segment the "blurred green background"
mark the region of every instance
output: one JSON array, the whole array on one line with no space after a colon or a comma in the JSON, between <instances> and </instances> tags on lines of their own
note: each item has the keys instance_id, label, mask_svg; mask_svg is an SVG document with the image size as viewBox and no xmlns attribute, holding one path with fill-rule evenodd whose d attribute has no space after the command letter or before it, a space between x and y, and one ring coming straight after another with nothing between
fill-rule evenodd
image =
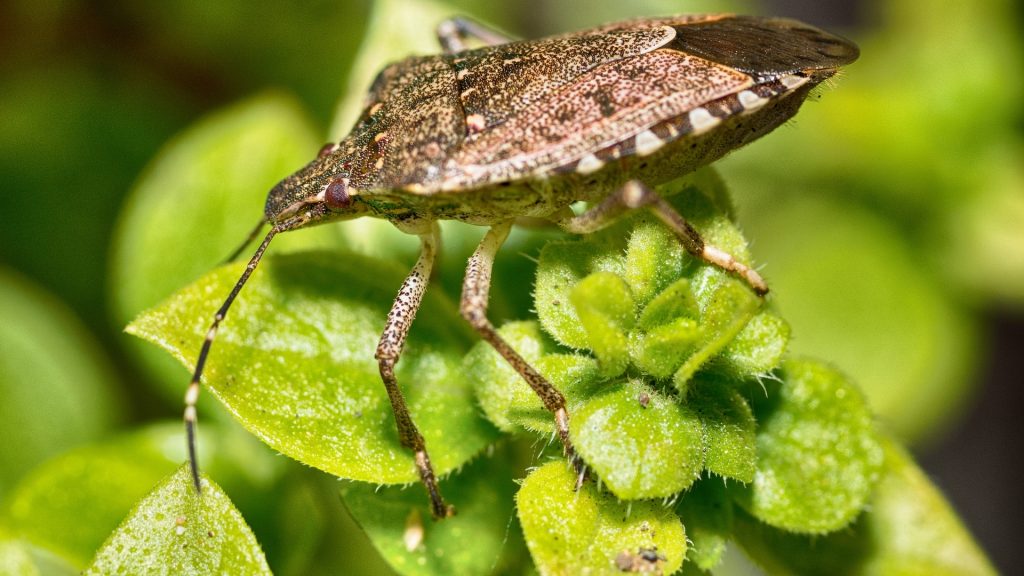
<instances>
[{"instance_id":1,"label":"blurred green background","mask_svg":"<svg viewBox=\"0 0 1024 576\"><path fill-rule=\"evenodd\" d=\"M1024 7L1014 0L868 0L828 6L814 1L617 1L497 3L465 0L451 3L523 38L640 15L729 10L796 17L847 35L862 45L862 59L807 105L795 121L719 164L736 198L739 217L774 292L774 304L793 325L794 351L830 360L864 386L881 420L909 444L1002 570L1024 563L1024 553L1012 535L1024 520L1021 409L1024 404L1024 194ZM337 138L335 108L350 91L350 76L375 3L338 0L301 3L199 2L141 3L109 1L9 0L0 6L0 413L0 503L34 467L61 453L181 413L177 397L168 393L139 347L120 331L125 323L124 270L115 270L116 226L130 191L171 138L211 112L271 89L295 101L301 129ZM240 230L252 225L262 206L238 214ZM183 241L182 254L210 240L200 234ZM402 11L402 1L389 1L390 14Z\"/></svg>"}]
</instances>

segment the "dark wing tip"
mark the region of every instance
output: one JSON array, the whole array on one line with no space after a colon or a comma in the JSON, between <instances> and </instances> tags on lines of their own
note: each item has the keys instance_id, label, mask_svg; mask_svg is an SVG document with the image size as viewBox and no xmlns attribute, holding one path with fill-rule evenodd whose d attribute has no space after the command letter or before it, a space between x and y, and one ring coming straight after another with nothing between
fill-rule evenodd
<instances>
[{"instance_id":1,"label":"dark wing tip","mask_svg":"<svg viewBox=\"0 0 1024 576\"><path fill-rule=\"evenodd\" d=\"M781 18L767 18L748 16L734 16L714 20L684 24L676 27L677 32L674 47L683 51L741 71L758 78L817 70L834 70L855 61L859 55L859 48L851 41L796 20Z\"/></svg>"}]
</instances>

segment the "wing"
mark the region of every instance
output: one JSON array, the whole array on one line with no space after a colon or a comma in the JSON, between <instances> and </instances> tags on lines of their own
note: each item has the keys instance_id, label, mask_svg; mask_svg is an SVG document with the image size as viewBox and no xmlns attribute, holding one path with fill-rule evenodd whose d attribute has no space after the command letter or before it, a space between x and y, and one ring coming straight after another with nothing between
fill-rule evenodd
<instances>
[{"instance_id":1,"label":"wing","mask_svg":"<svg viewBox=\"0 0 1024 576\"><path fill-rule=\"evenodd\" d=\"M365 189L432 189L443 179L443 167L450 166L469 136L507 122L596 67L657 49L673 40L676 31L667 25L602 32L590 31L535 41L525 41L467 51L456 55L412 58L390 65L378 76L370 90L365 112L344 144L355 186Z\"/></svg>"},{"instance_id":2,"label":"wing","mask_svg":"<svg viewBox=\"0 0 1024 576\"><path fill-rule=\"evenodd\" d=\"M523 97L513 91L507 96L518 100L499 109L516 109L499 123L488 118L487 127L469 135L449 161L441 190L457 190L494 182L524 179L584 162L581 171L587 171L586 157L620 143L616 155L646 154L672 141L705 131L731 116L751 113L771 99L781 99L809 83L818 83L858 56L854 44L793 20L721 16L700 19L667 19L612 25L606 34L616 33L616 26L650 26L675 30L671 41L654 50L600 64L535 97ZM600 168L605 159L590 165Z\"/></svg>"}]
</instances>

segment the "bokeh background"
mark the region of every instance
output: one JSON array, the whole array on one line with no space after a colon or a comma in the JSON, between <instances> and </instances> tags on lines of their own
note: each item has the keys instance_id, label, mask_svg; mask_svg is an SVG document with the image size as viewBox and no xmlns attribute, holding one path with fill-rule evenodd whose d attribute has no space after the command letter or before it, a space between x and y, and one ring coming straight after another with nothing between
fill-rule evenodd
<instances>
[{"instance_id":1,"label":"bokeh background","mask_svg":"<svg viewBox=\"0 0 1024 576\"><path fill-rule=\"evenodd\" d=\"M1024 390L1024 105L1024 4L1010 0L867 0L826 4L811 0L514 2L462 1L451 2L463 13L483 18L519 36L530 37L641 15L724 10L795 17L847 35L861 45L863 57L786 127L721 162L720 170L736 196L739 217L776 295L774 303L794 327L794 351L831 360L865 388L883 423L908 443L1001 571L1024 565L1024 553L1014 535L1024 523L1022 452ZM326 138L339 136L338 103L359 81L350 77L375 4L369 1L325 0L301 3L244 1L147 3L85 0L6 0L0 7L0 503L34 467L61 453L155 421L179 418L181 408L122 329L127 319L113 255L119 253L117 226L134 186L172 138L208 114L268 90L299 103L301 121ZM243 229L252 224L261 207L237 216ZM390 0L385 13L397 18L403 2Z\"/></svg>"}]
</instances>

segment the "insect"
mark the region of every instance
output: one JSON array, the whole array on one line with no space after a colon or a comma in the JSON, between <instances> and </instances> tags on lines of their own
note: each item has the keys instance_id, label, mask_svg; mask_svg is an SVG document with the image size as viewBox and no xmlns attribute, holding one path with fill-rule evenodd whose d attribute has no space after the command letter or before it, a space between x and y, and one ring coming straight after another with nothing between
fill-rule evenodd
<instances>
[{"instance_id":1,"label":"insect","mask_svg":"<svg viewBox=\"0 0 1024 576\"><path fill-rule=\"evenodd\" d=\"M493 260L517 217L545 218L571 233L583 234L603 228L631 209L648 209L665 223L691 254L742 278L760 295L769 290L758 273L702 239L687 221L653 191L653 186L684 175L769 132L795 114L812 89L859 56L854 43L793 20L714 14L634 20L538 40L514 41L467 19L447 20L437 28L444 54L404 59L385 68L372 84L364 111L347 138L323 146L317 157L269 191L262 220L243 247L255 239L266 224L271 227L215 316L201 348L186 396L184 417L193 479L199 489L195 434L199 381L218 327L275 235L315 224L367 216L387 219L402 231L419 236L422 248L388 315L375 355L394 413L401 444L412 452L436 519L454 513L442 498L423 438L409 412L393 371L431 275L439 241L438 220L447 219L490 227L467 264L460 304L461 315L525 379L552 415L567 456L579 466L569 439L569 417L563 395L503 340L486 316ZM570 205L586 200L591 207L577 214ZM474 39L484 46L466 50L465 41Z\"/></svg>"}]
</instances>

